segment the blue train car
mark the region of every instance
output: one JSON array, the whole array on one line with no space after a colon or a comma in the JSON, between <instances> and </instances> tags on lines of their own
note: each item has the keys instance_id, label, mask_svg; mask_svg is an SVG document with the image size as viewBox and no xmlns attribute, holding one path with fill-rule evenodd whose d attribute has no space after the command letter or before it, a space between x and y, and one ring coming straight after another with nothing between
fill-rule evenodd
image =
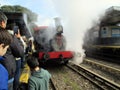
<instances>
[{"instance_id":1,"label":"blue train car","mask_svg":"<svg viewBox=\"0 0 120 90\"><path fill-rule=\"evenodd\" d=\"M89 37L89 38L84 44L84 48L86 51L86 55L92 57L99 57L103 59L103 58L106 59L104 58L109 58L110 61L119 62L120 62L119 58L120 58L119 54L120 52L120 7L115 7L117 6L113 7L110 7L107 11L106 9L105 17L104 15L103 20L102 18L98 27L100 27L96 30L88 31L90 32L89 35L94 37ZM94 35L95 34L97 35Z\"/></svg>"}]
</instances>

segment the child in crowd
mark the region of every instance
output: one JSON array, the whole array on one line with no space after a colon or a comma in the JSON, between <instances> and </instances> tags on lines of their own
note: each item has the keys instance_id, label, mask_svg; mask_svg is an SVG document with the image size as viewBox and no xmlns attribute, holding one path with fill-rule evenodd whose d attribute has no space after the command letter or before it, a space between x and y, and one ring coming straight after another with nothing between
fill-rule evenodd
<instances>
[{"instance_id":1,"label":"child in crowd","mask_svg":"<svg viewBox=\"0 0 120 90\"><path fill-rule=\"evenodd\" d=\"M49 81L51 77L51 75L48 71L44 69L39 67L39 63L37 58L32 56L30 57L28 57L27 62L28 66L29 66L31 71L31 75L28 81L28 90L48 90L49 88Z\"/></svg>"},{"instance_id":2,"label":"child in crowd","mask_svg":"<svg viewBox=\"0 0 120 90\"><path fill-rule=\"evenodd\" d=\"M6 52L8 48L12 41L12 38L10 34L5 30L0 30L0 62L5 59L2 57ZM9 77L7 69L0 63L0 90L8 90L8 75Z\"/></svg>"}]
</instances>

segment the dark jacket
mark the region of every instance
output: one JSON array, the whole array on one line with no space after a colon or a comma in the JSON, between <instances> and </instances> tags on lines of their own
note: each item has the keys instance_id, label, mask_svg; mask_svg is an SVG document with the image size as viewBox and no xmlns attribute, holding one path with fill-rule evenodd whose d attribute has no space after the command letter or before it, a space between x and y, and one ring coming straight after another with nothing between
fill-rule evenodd
<instances>
[{"instance_id":1,"label":"dark jacket","mask_svg":"<svg viewBox=\"0 0 120 90\"><path fill-rule=\"evenodd\" d=\"M8 73L5 67L1 64L0 65L0 90L8 90ZM0 61L4 60L3 59L0 55Z\"/></svg>"},{"instance_id":2,"label":"dark jacket","mask_svg":"<svg viewBox=\"0 0 120 90\"><path fill-rule=\"evenodd\" d=\"M51 75L47 70L41 69L38 71L36 71L32 72L32 73L28 81L28 90L48 90L49 88L49 80L51 77Z\"/></svg>"},{"instance_id":3,"label":"dark jacket","mask_svg":"<svg viewBox=\"0 0 120 90\"><path fill-rule=\"evenodd\" d=\"M21 41L15 36L13 36L13 42L10 46L13 56L17 58L25 56L24 55L24 46L23 46Z\"/></svg>"},{"instance_id":4,"label":"dark jacket","mask_svg":"<svg viewBox=\"0 0 120 90\"><path fill-rule=\"evenodd\" d=\"M16 69L16 65L15 58L18 57L22 57L24 54L24 48L21 46L19 41L16 36L13 36L13 41L7 51L5 55L4 54L5 61L4 59L1 63L5 66L8 71L9 75L9 79L13 78L14 76L14 74Z\"/></svg>"}]
</instances>

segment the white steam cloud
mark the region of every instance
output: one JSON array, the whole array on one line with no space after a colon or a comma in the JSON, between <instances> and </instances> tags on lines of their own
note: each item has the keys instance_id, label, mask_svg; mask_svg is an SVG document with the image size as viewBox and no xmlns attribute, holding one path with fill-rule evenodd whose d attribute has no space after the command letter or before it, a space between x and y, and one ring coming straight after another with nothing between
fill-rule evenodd
<instances>
[{"instance_id":1,"label":"white steam cloud","mask_svg":"<svg viewBox=\"0 0 120 90\"><path fill-rule=\"evenodd\" d=\"M92 22L95 21L97 21L99 19L100 15L102 15L106 9L112 6L116 6L116 5L118 6L120 2L119 0L52 0L54 3L56 11L58 12L60 17L62 20L62 21L64 28L64 35L66 36L67 42L67 49L72 50L77 52L76 55L79 51L81 53L81 57L80 57L76 59L75 57L76 63L81 63L84 55L84 50L82 48L84 34L86 30L92 26Z\"/></svg>"},{"instance_id":2,"label":"white steam cloud","mask_svg":"<svg viewBox=\"0 0 120 90\"><path fill-rule=\"evenodd\" d=\"M67 48L68 50L72 50L77 52L76 55L80 56L78 52L79 52L84 56L84 50L82 48L84 34L88 28L89 28L93 25L93 21L97 21L102 14L104 14L105 10L110 7L113 6L120 6L120 0L37 0L38 1L31 0L32 3L29 3L28 0L27 0L25 5L26 6L33 9L35 11L40 9L42 11L49 13L50 16L48 16L50 18L46 19L47 16L45 15L38 11L36 11L44 16L41 16L40 14L40 20L42 21L37 24L40 25L50 25L51 23L50 17L52 14L53 16L53 10L57 10L56 11L61 19L63 27L64 27L64 36L66 37L67 43ZM5 4L10 4L12 2L20 2L22 1L11 0L13 1L5 0L0 0L1 6ZM78 63L82 62L82 58L84 57L80 57L81 58L76 59L77 64ZM40 7L43 5L38 5L43 1L44 1L45 4L44 5L47 5L43 8ZM49 9L51 10L48 10Z\"/></svg>"}]
</instances>

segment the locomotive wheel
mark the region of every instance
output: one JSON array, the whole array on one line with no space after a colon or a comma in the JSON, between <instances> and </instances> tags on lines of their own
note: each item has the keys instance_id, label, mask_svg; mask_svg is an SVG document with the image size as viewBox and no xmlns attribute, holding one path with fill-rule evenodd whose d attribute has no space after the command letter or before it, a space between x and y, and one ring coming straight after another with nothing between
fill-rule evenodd
<instances>
[{"instance_id":1,"label":"locomotive wheel","mask_svg":"<svg viewBox=\"0 0 120 90\"><path fill-rule=\"evenodd\" d=\"M68 59L65 59L64 61L64 65L68 64Z\"/></svg>"},{"instance_id":2,"label":"locomotive wheel","mask_svg":"<svg viewBox=\"0 0 120 90\"><path fill-rule=\"evenodd\" d=\"M63 64L64 63L64 59L62 54L59 55L60 60L60 64Z\"/></svg>"},{"instance_id":3,"label":"locomotive wheel","mask_svg":"<svg viewBox=\"0 0 120 90\"><path fill-rule=\"evenodd\" d=\"M60 63L62 65L66 65L68 63L68 59L62 59Z\"/></svg>"},{"instance_id":4,"label":"locomotive wheel","mask_svg":"<svg viewBox=\"0 0 120 90\"><path fill-rule=\"evenodd\" d=\"M48 53L44 53L44 56L43 56L45 60L48 60L50 56L49 55Z\"/></svg>"}]
</instances>

